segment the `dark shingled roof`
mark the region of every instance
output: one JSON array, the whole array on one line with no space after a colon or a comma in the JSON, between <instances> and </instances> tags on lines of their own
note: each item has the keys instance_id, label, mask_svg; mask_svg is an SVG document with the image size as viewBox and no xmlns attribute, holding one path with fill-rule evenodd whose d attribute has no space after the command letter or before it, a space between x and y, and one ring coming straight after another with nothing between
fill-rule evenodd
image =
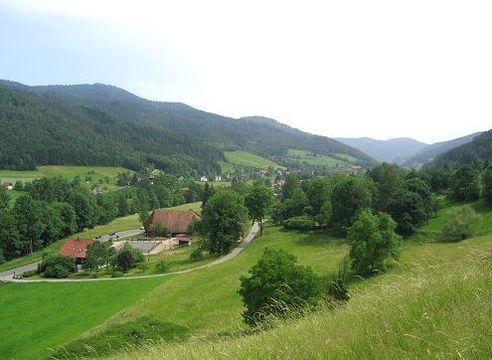
<instances>
[{"instance_id":1,"label":"dark shingled roof","mask_svg":"<svg viewBox=\"0 0 492 360\"><path fill-rule=\"evenodd\" d=\"M161 226L166 228L170 233L187 233L189 228L190 224L201 219L199 215L194 212L190 210L183 211L181 210L167 210L155 210L151 215L148 220L146 228L152 231L157 224Z\"/></svg>"}]
</instances>

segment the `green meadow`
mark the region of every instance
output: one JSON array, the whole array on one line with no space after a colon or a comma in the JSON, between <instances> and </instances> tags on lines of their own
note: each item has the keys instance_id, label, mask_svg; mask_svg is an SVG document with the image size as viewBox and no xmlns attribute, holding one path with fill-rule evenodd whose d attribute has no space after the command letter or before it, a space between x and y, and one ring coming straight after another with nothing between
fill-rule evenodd
<instances>
[{"instance_id":1,"label":"green meadow","mask_svg":"<svg viewBox=\"0 0 492 360\"><path fill-rule=\"evenodd\" d=\"M231 169L242 168L251 168L266 169L270 167L273 168L284 168L273 161L266 158L249 152L243 151L225 151L224 153L226 160L226 164L221 164L224 173L231 172Z\"/></svg>"},{"instance_id":2,"label":"green meadow","mask_svg":"<svg viewBox=\"0 0 492 360\"><path fill-rule=\"evenodd\" d=\"M0 286L0 293L7 323L15 324L15 335L0 344L0 352L28 359L49 355L52 347L60 359L75 354L88 357L113 357L117 359L206 359L229 358L255 359L260 358L284 359L325 358L373 359L384 358L490 358L492 351L492 272L492 235L485 235L455 243L421 243L407 240L402 248L399 262L393 262L387 274L364 280L356 277L350 285L351 301L338 307L322 306L320 310L302 317L278 322L272 330L251 334L242 321L241 314L244 309L238 291L240 278L257 262L266 247L282 248L296 255L299 263L311 266L318 274L325 277L335 272L340 261L348 252L346 240L334 238L326 233L302 233L287 231L275 226L266 226L263 236L255 239L239 256L223 264L189 273L148 280L121 280L97 283L47 284L12 284ZM38 321L33 328L32 321L60 309L69 308L74 298L83 299L89 294L91 298L88 302L77 301L68 320L61 309L48 322ZM448 208L460 204L448 204L422 229L439 231ZM482 232L489 232L491 210L480 203L473 204L483 215ZM19 344L37 335L40 340L27 347ZM79 325L69 320L82 316L89 314ZM12 317L22 311L21 321L14 321ZM22 349L21 356L13 349Z\"/></svg>"},{"instance_id":3,"label":"green meadow","mask_svg":"<svg viewBox=\"0 0 492 360\"><path fill-rule=\"evenodd\" d=\"M288 159L290 161L297 162L309 165L320 166L331 168L342 167L348 165L348 162L353 161L354 158L346 155L341 156L337 153L336 157L331 157L326 155L314 154L309 151L305 150L293 149L289 149L287 153Z\"/></svg>"},{"instance_id":4,"label":"green meadow","mask_svg":"<svg viewBox=\"0 0 492 360\"><path fill-rule=\"evenodd\" d=\"M0 344L1 359L44 359L52 353L49 349L54 348L89 330L125 308L133 304L146 293L167 279L143 279L136 281L96 282L76 283L0 284L0 296L2 308L0 315L0 336L2 340Z\"/></svg>"},{"instance_id":5,"label":"green meadow","mask_svg":"<svg viewBox=\"0 0 492 360\"><path fill-rule=\"evenodd\" d=\"M56 177L60 176L67 180L72 181L76 176L80 177L82 183L85 183L87 177L90 184L98 185L109 190L114 190L118 188L116 184L116 177L118 173L132 171L119 167L76 166L66 166L50 165L48 166L38 166L36 170L32 171L24 171L0 170L0 180L3 182L10 182L14 183L17 181L25 182L30 181L44 177Z\"/></svg>"},{"instance_id":6,"label":"green meadow","mask_svg":"<svg viewBox=\"0 0 492 360\"><path fill-rule=\"evenodd\" d=\"M112 359L306 359L490 359L492 351L492 236L486 236L451 244L412 245L404 250L400 264L394 266L388 274L360 282L352 291L352 299L346 304L334 308L328 307L303 317L278 322L274 329L250 335L234 334L207 339L195 338L186 343L162 344L139 347L125 353L114 351Z\"/></svg>"}]
</instances>

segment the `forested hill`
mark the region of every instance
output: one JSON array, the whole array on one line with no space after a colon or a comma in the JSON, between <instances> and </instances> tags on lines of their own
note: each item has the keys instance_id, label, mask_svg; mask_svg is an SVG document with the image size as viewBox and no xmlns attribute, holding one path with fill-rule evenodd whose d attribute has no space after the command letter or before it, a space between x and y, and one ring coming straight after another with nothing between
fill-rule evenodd
<instances>
[{"instance_id":1,"label":"forested hill","mask_svg":"<svg viewBox=\"0 0 492 360\"><path fill-rule=\"evenodd\" d=\"M475 137L472 141L453 149L438 156L431 164L435 166L449 166L466 164L483 163L492 161L492 130L489 130Z\"/></svg>"},{"instance_id":2,"label":"forested hill","mask_svg":"<svg viewBox=\"0 0 492 360\"><path fill-rule=\"evenodd\" d=\"M123 166L132 169L138 170L148 163L153 163L158 167L169 172L186 174L207 171L218 171L217 161L223 158L222 152L213 147L183 134L178 134L162 129L136 125L90 107L74 105L57 97L33 93L30 88L15 84L3 82L0 86L0 148L0 168L22 170L34 169L36 165L50 164Z\"/></svg>"},{"instance_id":3,"label":"forested hill","mask_svg":"<svg viewBox=\"0 0 492 360\"><path fill-rule=\"evenodd\" d=\"M375 163L372 158L360 151L327 137L314 135L295 129L271 119L260 117L249 117L238 119L230 118L199 110L181 103L156 102L143 99L117 87L99 84L94 85L44 86L30 88L39 93L56 95L77 104L93 108L134 123L164 129L173 132L184 134L211 144L222 150L246 150L266 157L273 158L285 156L289 148L308 150L314 153L327 155L334 154L345 154L354 157L363 165L369 165Z\"/></svg>"},{"instance_id":4,"label":"forested hill","mask_svg":"<svg viewBox=\"0 0 492 360\"><path fill-rule=\"evenodd\" d=\"M403 165L406 167L412 168L419 167L425 164L430 162L438 156L450 150L470 142L477 136L481 134L481 132L477 132L469 135L454 139L446 141L435 143L427 146L420 151L415 154L404 162Z\"/></svg>"},{"instance_id":5,"label":"forested hill","mask_svg":"<svg viewBox=\"0 0 492 360\"><path fill-rule=\"evenodd\" d=\"M345 144L353 147L371 156L380 161L391 162L401 162L424 148L428 145L422 142L409 138L397 138L386 140L380 140L364 137L360 138L335 138Z\"/></svg>"}]
</instances>

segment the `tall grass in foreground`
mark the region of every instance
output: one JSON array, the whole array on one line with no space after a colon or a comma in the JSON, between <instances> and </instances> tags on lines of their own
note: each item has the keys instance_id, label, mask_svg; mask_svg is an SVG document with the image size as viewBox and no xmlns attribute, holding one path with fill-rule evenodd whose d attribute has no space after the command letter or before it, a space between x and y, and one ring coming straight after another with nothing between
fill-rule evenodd
<instances>
[{"instance_id":1,"label":"tall grass in foreground","mask_svg":"<svg viewBox=\"0 0 492 360\"><path fill-rule=\"evenodd\" d=\"M186 343L143 346L131 352L114 354L114 359L259 359L416 359L450 359L492 359L492 253L489 245L481 249L468 249L452 262L428 262L416 265L410 269L377 278L348 303L333 310L328 308L302 317L279 322L273 330L261 332L253 335L242 335L214 340L195 338Z\"/></svg>"}]
</instances>

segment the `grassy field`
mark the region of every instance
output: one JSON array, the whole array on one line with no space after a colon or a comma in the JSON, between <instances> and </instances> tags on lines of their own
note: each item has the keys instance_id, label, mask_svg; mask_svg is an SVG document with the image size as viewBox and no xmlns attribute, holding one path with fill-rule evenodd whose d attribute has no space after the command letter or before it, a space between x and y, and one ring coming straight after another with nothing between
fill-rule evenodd
<instances>
[{"instance_id":1,"label":"grassy field","mask_svg":"<svg viewBox=\"0 0 492 360\"><path fill-rule=\"evenodd\" d=\"M418 230L423 233L427 232L436 234L440 232L445 222L448 215L454 210L467 205L467 204L451 201L447 201L442 209L438 212L437 216L433 218ZM474 229L477 235L492 233L492 205L489 205L482 200L471 204L469 204L476 212L482 216L482 221Z\"/></svg>"},{"instance_id":2,"label":"grassy field","mask_svg":"<svg viewBox=\"0 0 492 360\"><path fill-rule=\"evenodd\" d=\"M253 168L266 169L270 167L275 168L283 168L271 160L249 152L241 151L226 151L224 153L227 163L231 164L235 166L246 168ZM231 169L227 167L222 167L223 170Z\"/></svg>"},{"instance_id":3,"label":"grassy field","mask_svg":"<svg viewBox=\"0 0 492 360\"><path fill-rule=\"evenodd\" d=\"M116 184L116 177L118 173L127 172L132 172L132 171L119 167L76 166L61 166L53 165L51 166L40 166L34 171L22 171L0 170L0 180L3 182L12 182L21 181L23 182L30 181L44 177L55 177L60 176L70 181L78 175L84 184L87 177L93 178L89 181L90 185L94 184L103 187L110 191L119 188Z\"/></svg>"},{"instance_id":4,"label":"grassy field","mask_svg":"<svg viewBox=\"0 0 492 360\"><path fill-rule=\"evenodd\" d=\"M351 156L346 154L337 153L333 155L339 159L352 163L356 163L357 161L357 159Z\"/></svg>"},{"instance_id":5,"label":"grassy field","mask_svg":"<svg viewBox=\"0 0 492 360\"><path fill-rule=\"evenodd\" d=\"M486 236L451 244L412 245L406 248L399 265L393 268L389 274L371 279L353 291L352 298L346 305L317 312L302 318L279 323L274 329L249 336L232 336L206 340L194 339L187 343L144 347L126 354L119 354L113 359L318 359L490 359L492 355L492 255L492 236Z\"/></svg>"},{"instance_id":6,"label":"grassy field","mask_svg":"<svg viewBox=\"0 0 492 360\"><path fill-rule=\"evenodd\" d=\"M347 158L346 157L347 161L345 161L338 154L337 156L338 158L331 157L326 155L314 155L310 152L305 150L289 149L288 152L288 159L291 161L303 163L309 165L322 166L330 168L341 167L348 165L347 160L348 161L352 160Z\"/></svg>"},{"instance_id":7,"label":"grassy field","mask_svg":"<svg viewBox=\"0 0 492 360\"><path fill-rule=\"evenodd\" d=\"M184 204L169 208L167 209L174 210L192 210L198 213L201 213L201 208L202 202L196 202L194 203L188 203Z\"/></svg>"},{"instance_id":8,"label":"grassy field","mask_svg":"<svg viewBox=\"0 0 492 360\"><path fill-rule=\"evenodd\" d=\"M160 286L149 292L133 305L86 335L67 348L78 353L83 352L84 344L94 345L106 337L109 339L115 328L125 324L130 328L135 324L147 319L188 329L191 335L208 334L212 332L234 330L245 328L241 320L242 304L237 291L239 287L239 277L245 274L259 258L266 246L283 248L297 255L301 263L311 265L319 274L326 275L335 270L340 259L345 255L347 248L343 241L331 238L325 234L301 234L283 231L275 227L268 227L263 237L256 239L245 251L232 261L211 268L177 276L171 276ZM20 332L29 331L29 328L18 328ZM154 333L154 341L160 337L159 333ZM99 350L104 354L104 349Z\"/></svg>"},{"instance_id":9,"label":"grassy field","mask_svg":"<svg viewBox=\"0 0 492 360\"><path fill-rule=\"evenodd\" d=\"M105 282L69 284L64 283L54 284L0 284L0 296L2 309L0 313L0 336L2 340L0 344L0 358L5 359L13 358L18 359L42 359L53 353L48 349L53 348L94 327L125 308L133 304L146 293L167 280L163 278L133 281Z\"/></svg>"},{"instance_id":10,"label":"grassy field","mask_svg":"<svg viewBox=\"0 0 492 360\"><path fill-rule=\"evenodd\" d=\"M255 239L247 249L232 261L196 272L156 279L137 289L132 285L144 280L132 280L100 283L97 291L90 286L95 283L0 285L0 296L3 306L0 321L13 325L0 331L16 331L6 342L0 342L0 353L21 358L39 358L46 348L64 344L69 353L93 357L113 356L118 359L196 359L237 358L246 359L269 358L275 359L334 358L338 359L421 358L491 358L492 351L492 235L487 235L456 243L422 243L407 241L402 250L400 262L393 264L387 274L350 284L352 299L345 305L332 309L326 308L305 317L278 324L274 329L248 336L240 314L244 309L238 292L240 279L258 260L266 247L282 248L297 255L300 263L310 265L321 277L333 273L348 249L346 242L323 233L301 233L285 231L277 227L266 226L263 237ZM450 203L428 226L438 232ZM62 318L63 310L44 322L39 318L66 307L71 310L69 321ZM486 224L492 210L477 202ZM40 340L31 347L20 342L37 336ZM91 307L79 301L87 294L93 294L96 299L88 301ZM129 301L122 289L126 284L133 297ZM182 342L159 343L160 337L166 340L174 338ZM76 324L73 319L85 316L88 311L88 318ZM59 292L43 285L63 286ZM21 312L20 321L13 319L16 312ZM111 298L118 304L110 308ZM107 346L108 341L114 345L111 349ZM36 322L32 334L32 320ZM18 346L22 357L14 349ZM39 292L31 289L48 289Z\"/></svg>"}]
</instances>

